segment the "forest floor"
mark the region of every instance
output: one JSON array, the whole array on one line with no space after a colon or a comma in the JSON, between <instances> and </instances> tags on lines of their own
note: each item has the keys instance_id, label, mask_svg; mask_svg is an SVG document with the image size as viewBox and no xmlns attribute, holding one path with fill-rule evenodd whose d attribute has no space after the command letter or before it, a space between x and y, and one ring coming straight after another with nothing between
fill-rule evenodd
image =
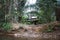
<instances>
[{"instance_id":1,"label":"forest floor","mask_svg":"<svg viewBox=\"0 0 60 40\"><path fill-rule=\"evenodd\" d=\"M57 27L57 25L54 29L54 31L50 32L41 32L46 29L48 27L44 28L44 26L48 26L46 25L45 25L42 27L38 26L40 27L30 27L27 29L22 28L18 30L14 30L10 32L0 32L0 39L2 40L6 40L4 39L9 40L60 40L60 27ZM58 23L53 23L56 24ZM36 24L36 26L37 26L37 25ZM42 29L43 27L43 30Z\"/></svg>"}]
</instances>

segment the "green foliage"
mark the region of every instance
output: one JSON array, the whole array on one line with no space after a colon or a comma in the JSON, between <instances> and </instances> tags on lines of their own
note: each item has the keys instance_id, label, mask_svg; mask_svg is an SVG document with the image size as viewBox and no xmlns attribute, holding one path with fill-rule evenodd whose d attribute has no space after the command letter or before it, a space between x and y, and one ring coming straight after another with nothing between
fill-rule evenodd
<instances>
[{"instance_id":1,"label":"green foliage","mask_svg":"<svg viewBox=\"0 0 60 40\"><path fill-rule=\"evenodd\" d=\"M11 24L7 22L3 23L2 27L5 31L9 31L11 28Z\"/></svg>"},{"instance_id":2,"label":"green foliage","mask_svg":"<svg viewBox=\"0 0 60 40\"><path fill-rule=\"evenodd\" d=\"M40 9L39 11L39 15L36 16L39 16L38 20L39 18L39 23L47 23L53 21L57 20L56 19L56 17L54 11L54 7L56 3L56 0L40 0L40 4L38 4L35 6L39 5ZM14 7L16 6L17 6L16 3L15 6L13 5L14 3L14 2L15 1L11 0L10 1L11 10L8 11L10 11L10 15L11 19L16 20L18 23L18 18L19 16L23 18L21 19L22 23L32 24L32 22L29 22L25 19L29 17L27 16L26 15L22 17L23 13L22 11L25 4L26 0L17 0L18 2L18 6L19 7ZM9 19L8 16L7 18ZM36 14L38 14L37 12ZM22 2L22 3L21 4L21 2Z\"/></svg>"},{"instance_id":3,"label":"green foliage","mask_svg":"<svg viewBox=\"0 0 60 40\"><path fill-rule=\"evenodd\" d=\"M47 26L49 27L46 29L45 28L45 32L53 32L54 30L53 31L54 25L52 24Z\"/></svg>"},{"instance_id":4,"label":"green foliage","mask_svg":"<svg viewBox=\"0 0 60 40\"><path fill-rule=\"evenodd\" d=\"M40 6L41 4L40 8L39 17L40 15L39 22L42 23L48 23L56 20L55 12L55 8L56 4L55 6L56 1L52 0L40 0Z\"/></svg>"},{"instance_id":5,"label":"green foliage","mask_svg":"<svg viewBox=\"0 0 60 40\"><path fill-rule=\"evenodd\" d=\"M7 31L10 29L10 23L6 22L5 23L5 18L6 10L8 13L8 9L7 11L6 8L7 3L6 5L7 1L6 3L7 0L0 0L0 7L1 5L0 12L0 28L2 28L2 30Z\"/></svg>"},{"instance_id":6,"label":"green foliage","mask_svg":"<svg viewBox=\"0 0 60 40\"><path fill-rule=\"evenodd\" d=\"M39 15L36 15L40 17L38 18L39 20L38 24L39 23L47 23L52 22L56 20L55 12L56 0L40 0L39 9L40 7L39 13L35 13ZM25 19L29 17L27 15L26 17L27 14L24 16L22 17L22 21L25 23L29 22ZM30 21L29 23L31 23ZM36 6L37 6L37 5L36 4Z\"/></svg>"}]
</instances>

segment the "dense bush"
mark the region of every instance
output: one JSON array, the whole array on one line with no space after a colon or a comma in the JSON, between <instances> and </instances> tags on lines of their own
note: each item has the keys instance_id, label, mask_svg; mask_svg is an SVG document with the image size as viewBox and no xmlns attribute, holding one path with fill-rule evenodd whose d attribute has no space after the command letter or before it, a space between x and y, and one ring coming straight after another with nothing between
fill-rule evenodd
<instances>
[{"instance_id":1,"label":"dense bush","mask_svg":"<svg viewBox=\"0 0 60 40\"><path fill-rule=\"evenodd\" d=\"M39 1L41 3L35 5L35 6L39 7L39 9L36 9L39 10L39 12L35 14L37 14L37 16L39 16L39 18L38 18L38 23L49 23L50 22L56 21L56 16L55 15L56 0L41 0ZM23 23L27 23L27 22L31 24L33 24L33 23L31 23L32 21L29 22L28 20L26 20L28 18L28 15L29 13L27 13L25 14L25 13L23 13L24 15L22 15L22 21ZM34 7L34 5L32 5L32 8ZM25 8L24 10L27 9ZM29 6L27 8L28 8ZM38 3L38 2L37 2ZM25 6L24 6L25 7ZM39 9L40 9L40 10ZM25 15L25 16L24 16Z\"/></svg>"},{"instance_id":2,"label":"dense bush","mask_svg":"<svg viewBox=\"0 0 60 40\"><path fill-rule=\"evenodd\" d=\"M17 3L19 3L18 6L16 7L13 6L14 3L13 0L0 0L0 3L1 5L0 6L2 5L2 8L0 8L1 10L0 10L0 18L1 20L0 20L0 27L2 27L4 30L8 31L8 30L10 30L11 27L11 24L10 23L6 21L6 19L5 19L5 15L9 14L7 17L7 19L10 19L11 21L13 20L13 21L17 21L18 22L18 17L21 17L22 19L21 20L22 23L33 24L33 22L30 21L30 22L24 19L27 17L25 16L25 18L22 16L23 15L23 12L22 11L23 9L22 8L23 8L26 1L22 1ZM38 20L38 23L47 23L47 22L55 21L56 20L56 16L55 16L54 10L55 10L55 6L56 6L56 0L40 0L40 2L38 6L40 7L40 9L39 12L37 16L39 16L39 18L38 18L39 20ZM9 7L6 7L6 5ZM48 29L51 29L51 28L48 28ZM16 8L18 9L16 10ZM8 9L5 8L8 8ZM10 3L8 4L8 3ZM9 4L11 4L9 5ZM10 16L8 17L8 16ZM11 20L11 19L13 19ZM19 0L20 1L20 0ZM24 2L24 3L23 3ZM20 5L21 4L21 5ZM15 5L16 6L16 5ZM10 8L11 8L11 9ZM6 9L6 10L5 9ZM9 10L8 10L9 9ZM9 14L10 13L10 14ZM11 18L11 19L10 18ZM8 20L9 21L9 20ZM6 22L5 21L6 21ZM50 31L50 30L49 31Z\"/></svg>"}]
</instances>

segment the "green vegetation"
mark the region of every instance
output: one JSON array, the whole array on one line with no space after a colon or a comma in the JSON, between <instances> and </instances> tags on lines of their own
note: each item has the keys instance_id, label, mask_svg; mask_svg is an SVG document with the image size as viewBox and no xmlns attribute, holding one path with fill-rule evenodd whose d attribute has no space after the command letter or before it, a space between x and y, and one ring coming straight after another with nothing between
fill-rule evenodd
<instances>
[{"instance_id":1,"label":"green vegetation","mask_svg":"<svg viewBox=\"0 0 60 40\"><path fill-rule=\"evenodd\" d=\"M48 32L53 32L54 30L53 31L54 25L53 26L52 24L47 27L49 28L44 31Z\"/></svg>"},{"instance_id":2,"label":"green vegetation","mask_svg":"<svg viewBox=\"0 0 60 40\"><path fill-rule=\"evenodd\" d=\"M5 24L4 22L2 26L3 30L8 31L11 29L12 29L11 24L7 22L5 22Z\"/></svg>"},{"instance_id":3,"label":"green vegetation","mask_svg":"<svg viewBox=\"0 0 60 40\"><path fill-rule=\"evenodd\" d=\"M18 17L22 17L20 19L22 20L19 20L23 23L32 24L34 23L30 21L30 22L24 19L28 18L26 17L28 16L23 17L22 15L23 15L22 9L23 11L22 7L23 8L26 1L26 0L25 1L23 0L21 1L22 0L17 0L19 1L18 4L19 2L18 6L17 8L15 4L15 8L13 5L14 1L12 0L0 0L0 6L3 6L1 7L0 8L0 20L1 18L0 23L0 27L7 31L8 30L12 29L11 28L11 24L8 22L11 22L13 19L13 21L18 22L19 18L18 20ZM47 23L52 22L56 20L56 17L54 11L55 13L56 0L40 0L39 7L40 8L39 13L37 13L38 18L39 16L38 20L39 18L38 23ZM50 27L49 25L48 31L51 31L52 29L51 25ZM7 14L7 17L4 16L6 16ZM19 3L20 1L21 3ZM10 10L10 8L11 8L11 9ZM8 14L9 14L10 15L8 15Z\"/></svg>"},{"instance_id":4,"label":"green vegetation","mask_svg":"<svg viewBox=\"0 0 60 40\"><path fill-rule=\"evenodd\" d=\"M7 31L11 29L11 26L9 22L7 20L6 22L5 16L8 12L7 5L8 1L7 3L8 0L0 0L0 29L5 30L3 31Z\"/></svg>"},{"instance_id":5,"label":"green vegetation","mask_svg":"<svg viewBox=\"0 0 60 40\"><path fill-rule=\"evenodd\" d=\"M39 6L40 9L38 13L36 13L37 15L36 16L40 17L38 18L38 22L36 23L43 23L41 24L46 23L47 23L51 22L56 21L55 10L56 4L56 0L40 0L39 3L40 1ZM27 23L34 24L30 22L32 21L29 22L28 19L27 21L28 16L27 12L24 17L23 15L22 17L22 21L23 23ZM38 6L37 3L36 6ZM32 5L32 7L33 7L33 6Z\"/></svg>"},{"instance_id":6,"label":"green vegetation","mask_svg":"<svg viewBox=\"0 0 60 40\"><path fill-rule=\"evenodd\" d=\"M41 7L39 14L40 14L39 17L40 15L40 20L38 20L42 23L47 23L52 22L56 20L56 17L54 11L55 13L55 5L56 7L55 1L51 0L41 0L41 5L40 9Z\"/></svg>"}]
</instances>

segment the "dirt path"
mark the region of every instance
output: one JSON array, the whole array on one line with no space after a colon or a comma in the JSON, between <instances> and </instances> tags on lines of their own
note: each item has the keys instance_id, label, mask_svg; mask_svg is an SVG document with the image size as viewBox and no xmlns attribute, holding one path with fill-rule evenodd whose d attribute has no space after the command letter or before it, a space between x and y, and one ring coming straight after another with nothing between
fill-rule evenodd
<instances>
[{"instance_id":1,"label":"dirt path","mask_svg":"<svg viewBox=\"0 0 60 40\"><path fill-rule=\"evenodd\" d=\"M55 31L52 32L41 32L43 27L44 28L45 26L41 27L38 26L38 27L32 27L32 28L31 27L28 27L28 29L27 30L23 28L22 29L16 30L15 31L11 31L11 32L0 32L0 39L4 40L5 38L6 40L60 40L60 27L58 28ZM39 30L39 29L41 29ZM33 30L33 31L32 31ZM39 30L39 31L38 30ZM40 30L41 30L41 31ZM40 32L39 31L40 31Z\"/></svg>"}]
</instances>

